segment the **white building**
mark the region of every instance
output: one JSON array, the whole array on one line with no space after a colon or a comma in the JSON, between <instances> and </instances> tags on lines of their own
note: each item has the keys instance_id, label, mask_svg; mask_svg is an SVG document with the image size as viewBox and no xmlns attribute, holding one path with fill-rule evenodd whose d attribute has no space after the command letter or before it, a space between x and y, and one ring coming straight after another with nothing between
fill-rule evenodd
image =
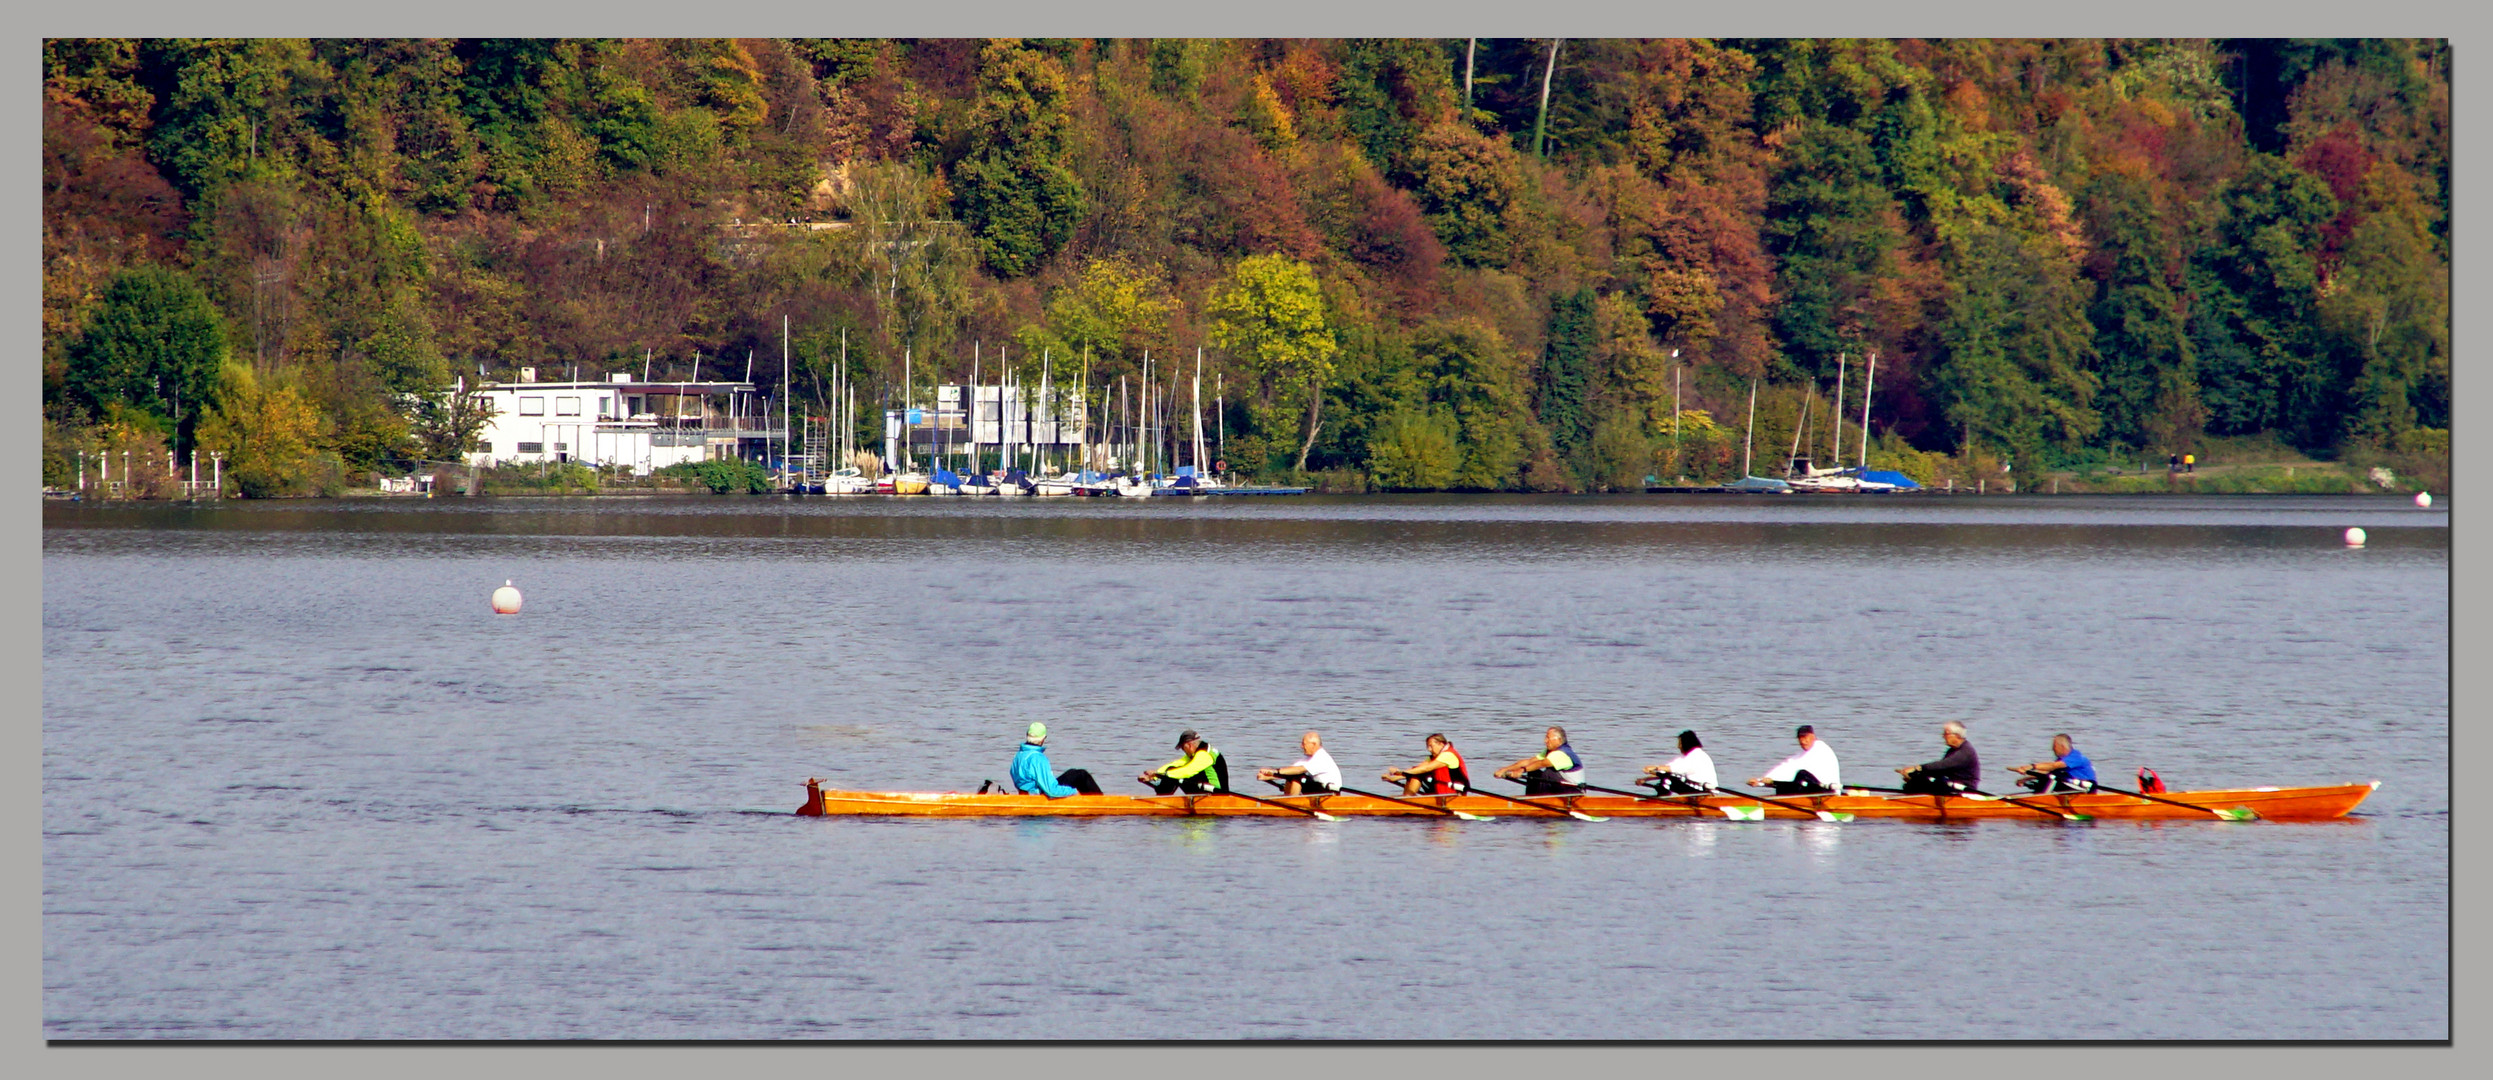
<instances>
[{"instance_id":1,"label":"white building","mask_svg":"<svg viewBox=\"0 0 2493 1080\"><path fill-rule=\"evenodd\" d=\"M457 390L491 405L492 413L467 460L479 466L547 462L576 462L599 467L627 465L639 476L678 463L727 458L769 461L780 451L785 430L768 399L746 382L650 382L617 372L601 382L537 382L534 368L522 368L517 383L487 382Z\"/></svg>"}]
</instances>

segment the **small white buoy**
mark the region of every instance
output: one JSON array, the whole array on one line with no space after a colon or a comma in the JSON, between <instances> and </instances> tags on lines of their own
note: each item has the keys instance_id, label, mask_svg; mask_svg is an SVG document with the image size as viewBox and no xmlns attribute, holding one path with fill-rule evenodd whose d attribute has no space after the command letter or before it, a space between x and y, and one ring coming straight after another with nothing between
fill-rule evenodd
<instances>
[{"instance_id":1,"label":"small white buoy","mask_svg":"<svg viewBox=\"0 0 2493 1080\"><path fill-rule=\"evenodd\" d=\"M2344 542L2347 547L2354 548L2364 547L2366 540L2365 530L2359 527L2350 527L2344 531Z\"/></svg>"},{"instance_id":2,"label":"small white buoy","mask_svg":"<svg viewBox=\"0 0 2493 1080\"><path fill-rule=\"evenodd\" d=\"M495 589L491 596L491 604L496 614L507 615L518 614L522 604L522 596L510 580L506 580L505 586ZM2350 543L2360 543L2359 539L2350 535Z\"/></svg>"},{"instance_id":3,"label":"small white buoy","mask_svg":"<svg viewBox=\"0 0 2493 1080\"><path fill-rule=\"evenodd\" d=\"M2418 492L2414 498L2415 505L2420 508L2430 508L2432 501L2432 497L2429 492Z\"/></svg>"}]
</instances>

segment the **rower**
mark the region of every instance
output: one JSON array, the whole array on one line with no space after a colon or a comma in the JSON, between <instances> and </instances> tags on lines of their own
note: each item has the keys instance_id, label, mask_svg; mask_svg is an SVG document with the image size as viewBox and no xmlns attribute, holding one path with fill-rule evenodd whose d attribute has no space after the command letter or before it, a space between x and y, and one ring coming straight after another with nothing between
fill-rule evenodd
<instances>
[{"instance_id":1,"label":"rower","mask_svg":"<svg viewBox=\"0 0 2493 1080\"><path fill-rule=\"evenodd\" d=\"M1060 774L1054 771L1043 746L1049 730L1043 722L1032 722L1027 726L1025 742L1019 747L1010 765L1009 777L1017 792L1023 794L1043 794L1052 799L1078 794L1097 795L1102 793L1089 771L1080 768L1066 770Z\"/></svg>"},{"instance_id":2,"label":"rower","mask_svg":"<svg viewBox=\"0 0 2493 1080\"><path fill-rule=\"evenodd\" d=\"M1339 792L1342 779L1340 770L1323 746L1318 732L1311 730L1303 733L1300 743L1303 755L1299 761L1287 766L1259 770L1258 779L1281 788L1285 795L1315 794Z\"/></svg>"},{"instance_id":3,"label":"rower","mask_svg":"<svg viewBox=\"0 0 2493 1080\"><path fill-rule=\"evenodd\" d=\"M1156 794L1206 794L1227 790L1227 766L1221 759L1220 752L1203 741L1193 729L1185 729L1178 738L1176 746L1180 756L1157 769L1140 774L1137 780L1153 787Z\"/></svg>"},{"instance_id":4,"label":"rower","mask_svg":"<svg viewBox=\"0 0 2493 1080\"><path fill-rule=\"evenodd\" d=\"M1775 795L1822 794L1841 790L1840 766L1830 745L1816 736L1812 725L1800 725L1795 732L1801 751L1781 761L1766 773L1747 782L1751 786L1773 785Z\"/></svg>"},{"instance_id":5,"label":"rower","mask_svg":"<svg viewBox=\"0 0 2493 1080\"><path fill-rule=\"evenodd\" d=\"M1495 777L1525 782L1525 796L1580 794L1585 777L1584 767L1569 745L1564 727L1552 726L1545 730L1545 749L1543 754L1522 759L1496 772Z\"/></svg>"},{"instance_id":6,"label":"rower","mask_svg":"<svg viewBox=\"0 0 2493 1080\"><path fill-rule=\"evenodd\" d=\"M1430 757L1418 764L1401 769L1389 769L1379 775L1381 779L1402 784L1406 795L1438 794L1449 795L1469 790L1469 778L1462 758L1448 738L1442 733L1431 733L1425 740Z\"/></svg>"},{"instance_id":7,"label":"rower","mask_svg":"<svg viewBox=\"0 0 2493 1080\"><path fill-rule=\"evenodd\" d=\"M1711 790L1716 787L1717 777L1715 767L1696 733L1691 730L1684 730L1677 736L1680 755L1665 763L1647 768L1640 783L1653 785L1659 794L1696 794Z\"/></svg>"},{"instance_id":8,"label":"rower","mask_svg":"<svg viewBox=\"0 0 2493 1080\"><path fill-rule=\"evenodd\" d=\"M1967 738L1966 729L1959 721L1949 721L1943 724L1942 738L1948 750L1941 758L1917 765L1898 767L1894 770L1903 778L1903 791L1913 794L1952 795L1979 786L1978 756Z\"/></svg>"},{"instance_id":9,"label":"rower","mask_svg":"<svg viewBox=\"0 0 2493 1080\"><path fill-rule=\"evenodd\" d=\"M2056 759L2010 768L2011 773L2023 774L2022 786L2039 793L2058 791L2092 792L2096 784L2096 774L2090 760L2075 748L2071 735L2063 733L2053 736L2051 747Z\"/></svg>"}]
</instances>

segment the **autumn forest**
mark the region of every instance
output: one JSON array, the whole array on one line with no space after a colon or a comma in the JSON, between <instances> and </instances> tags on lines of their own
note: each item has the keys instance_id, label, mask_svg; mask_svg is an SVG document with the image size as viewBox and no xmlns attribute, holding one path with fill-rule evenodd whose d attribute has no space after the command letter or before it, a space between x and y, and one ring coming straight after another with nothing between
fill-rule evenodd
<instances>
[{"instance_id":1,"label":"autumn forest","mask_svg":"<svg viewBox=\"0 0 2493 1080\"><path fill-rule=\"evenodd\" d=\"M2439 40L347 40L52 39L43 43L42 362L46 484L63 483L80 453L220 454L242 495L315 494L459 456L468 435L449 388L518 370L741 373L819 416L836 374L878 403L1009 363L1031 383L1087 366L1092 399L1154 358L1204 353L1231 468L1245 475L1394 490L1640 491L1647 478L1740 476L1753 388L1757 472L1778 476L1788 451L1862 447L1860 384L1875 356L1869 459L1920 478L1976 466L2025 486L2049 470L2259 441L2314 459L2446 463L2450 420L2451 51ZM779 385L782 318L791 331L792 385Z\"/></svg>"}]
</instances>

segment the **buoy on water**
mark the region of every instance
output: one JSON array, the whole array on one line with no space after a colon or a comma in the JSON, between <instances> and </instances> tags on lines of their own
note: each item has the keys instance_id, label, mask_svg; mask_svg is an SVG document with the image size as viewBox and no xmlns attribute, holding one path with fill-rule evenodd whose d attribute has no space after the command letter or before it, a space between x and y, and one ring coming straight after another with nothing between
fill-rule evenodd
<instances>
[{"instance_id":1,"label":"buoy on water","mask_svg":"<svg viewBox=\"0 0 2493 1080\"><path fill-rule=\"evenodd\" d=\"M2432 497L2429 492L2418 492L2414 498L2415 505L2420 508L2430 508L2432 501Z\"/></svg>"},{"instance_id":2,"label":"buoy on water","mask_svg":"<svg viewBox=\"0 0 2493 1080\"><path fill-rule=\"evenodd\" d=\"M2344 531L2344 542L2347 547L2354 548L2359 548L2364 546L2366 542L2366 535L2365 530L2359 527L2350 527Z\"/></svg>"},{"instance_id":3,"label":"buoy on water","mask_svg":"<svg viewBox=\"0 0 2493 1080\"><path fill-rule=\"evenodd\" d=\"M510 580L506 580L505 586L495 589L491 596L491 604L495 614L512 615L519 613L522 603L522 596ZM2359 543L2359 540L2350 539L2349 543Z\"/></svg>"}]
</instances>

